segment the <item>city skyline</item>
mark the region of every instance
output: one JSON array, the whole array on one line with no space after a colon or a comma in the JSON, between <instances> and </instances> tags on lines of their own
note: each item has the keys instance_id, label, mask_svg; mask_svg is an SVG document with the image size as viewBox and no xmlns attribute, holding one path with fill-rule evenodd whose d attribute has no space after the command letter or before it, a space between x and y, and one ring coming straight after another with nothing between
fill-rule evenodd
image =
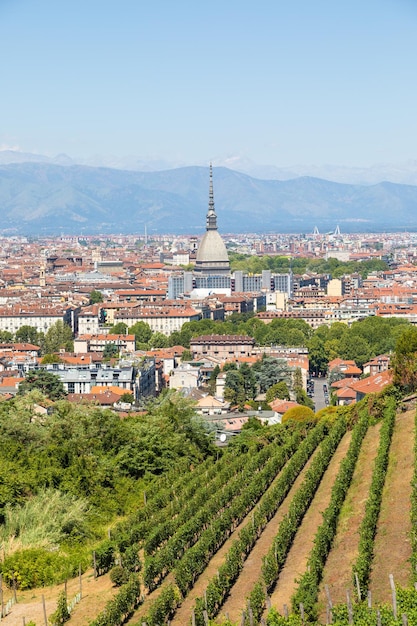
<instances>
[{"instance_id":1,"label":"city skyline","mask_svg":"<svg viewBox=\"0 0 417 626\"><path fill-rule=\"evenodd\" d=\"M364 167L383 162L394 163L415 159L417 89L415 75L417 7L409 0L360 1L334 3L324 0L311 4L304 0L286 4L264 0L256 5L233 0L197 6L186 0L173 4L160 0L146 5L129 0L120 5L92 0L87 4L76 1L57 5L50 1L10 0L0 5L0 49L5 63L2 69L3 98L0 148L54 155L61 153L84 158L96 155L131 155L186 164L201 163L230 156L246 157L257 163L284 167L296 164L329 164Z\"/></svg>"}]
</instances>

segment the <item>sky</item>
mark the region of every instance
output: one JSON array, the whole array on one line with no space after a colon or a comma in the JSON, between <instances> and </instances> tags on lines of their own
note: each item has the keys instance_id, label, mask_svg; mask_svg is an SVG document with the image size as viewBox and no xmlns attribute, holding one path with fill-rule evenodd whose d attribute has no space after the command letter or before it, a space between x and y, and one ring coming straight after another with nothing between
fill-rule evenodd
<instances>
[{"instance_id":1,"label":"sky","mask_svg":"<svg viewBox=\"0 0 417 626\"><path fill-rule=\"evenodd\" d=\"M200 164L231 156L240 156L258 163L282 167L298 164L329 164L365 167L378 163L397 163L417 158L417 0L150 0L0 0L0 147L54 156L61 153L83 158L95 155L136 156L146 159L163 159L184 164Z\"/></svg>"}]
</instances>

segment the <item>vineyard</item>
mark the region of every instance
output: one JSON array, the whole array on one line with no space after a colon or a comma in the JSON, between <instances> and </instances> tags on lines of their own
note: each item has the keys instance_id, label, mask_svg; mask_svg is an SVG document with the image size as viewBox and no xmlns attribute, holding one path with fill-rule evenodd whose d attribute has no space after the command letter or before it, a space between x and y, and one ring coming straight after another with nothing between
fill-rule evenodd
<instances>
[{"instance_id":1,"label":"vineyard","mask_svg":"<svg viewBox=\"0 0 417 626\"><path fill-rule=\"evenodd\" d=\"M376 401L367 400L344 411L332 421L322 420L314 425L289 424L271 429L270 434L206 459L188 472L165 477L145 499L144 506L113 528L108 539L94 555L95 576L89 583L90 589L106 580L107 590L96 602L94 618L88 608L92 595L86 592L67 617L69 625L113 626L126 623L132 626L193 625L224 624L242 626L265 624L271 626L313 624L417 624L417 594L412 587L417 578L417 520L416 411L388 393ZM12 612L2 619L5 625L18 623ZM2 578L10 583L14 574L5 572ZM30 619L30 604L25 615ZM58 614L55 623L63 623Z\"/></svg>"}]
</instances>

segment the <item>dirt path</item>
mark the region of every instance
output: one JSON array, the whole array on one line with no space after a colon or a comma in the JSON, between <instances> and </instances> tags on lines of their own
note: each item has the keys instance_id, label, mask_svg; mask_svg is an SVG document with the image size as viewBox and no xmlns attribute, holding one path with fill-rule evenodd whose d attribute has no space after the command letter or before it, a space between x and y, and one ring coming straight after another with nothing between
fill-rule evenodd
<instances>
[{"instance_id":1,"label":"dirt path","mask_svg":"<svg viewBox=\"0 0 417 626\"><path fill-rule=\"evenodd\" d=\"M280 575L275 589L271 597L272 606L282 612L284 605L291 607L291 598L296 588L295 579L299 578L305 571L308 557L313 545L313 541L318 528L322 521L322 514L328 505L330 500L332 486L336 477L340 464L347 452L351 438L351 431L345 434L332 458L311 504L297 533L287 558L286 563Z\"/></svg>"},{"instance_id":2,"label":"dirt path","mask_svg":"<svg viewBox=\"0 0 417 626\"><path fill-rule=\"evenodd\" d=\"M191 591L184 600L171 621L172 626L182 626L189 623L196 598L202 595L212 577L214 577L218 569L224 562L226 554L237 537L241 529L251 521L252 517L252 512L250 512L232 534L210 561L207 567L197 580Z\"/></svg>"},{"instance_id":3,"label":"dirt path","mask_svg":"<svg viewBox=\"0 0 417 626\"><path fill-rule=\"evenodd\" d=\"M380 424L370 427L364 439L353 476L352 482L340 515L336 537L323 572L323 582L319 596L319 605L324 607L326 602L324 585L328 585L332 601L336 603L346 601L346 589L351 589L352 567L357 555L359 536L359 528L362 521L366 502L372 477L373 467L379 444Z\"/></svg>"},{"instance_id":4,"label":"dirt path","mask_svg":"<svg viewBox=\"0 0 417 626\"><path fill-rule=\"evenodd\" d=\"M231 590L230 594L219 614L224 617L228 615L231 621L239 624L246 597L251 591L254 583L260 577L263 556L267 553L276 534L278 526L284 516L288 511L292 498L304 480L305 474L310 466L313 459L317 453L317 449L313 454L304 468L295 481L287 496L275 515L266 526L264 530L247 559L240 575Z\"/></svg>"},{"instance_id":5,"label":"dirt path","mask_svg":"<svg viewBox=\"0 0 417 626\"><path fill-rule=\"evenodd\" d=\"M39 626L44 624L44 613L42 597L44 597L46 613L48 619L56 609L58 595L64 589L63 585L21 592L17 593L17 604L13 605L10 613L1 620L2 625L9 626L22 626L24 617L26 622L33 621ZM82 577L82 599L75 607L68 623L72 626L85 626L104 608L106 603L117 591L113 586L108 575L102 576L94 580L93 571L88 571ZM79 591L79 581L77 577L67 582L67 596L70 601Z\"/></svg>"},{"instance_id":6,"label":"dirt path","mask_svg":"<svg viewBox=\"0 0 417 626\"><path fill-rule=\"evenodd\" d=\"M410 538L411 528L410 512L411 504L411 483L413 475L414 455L413 449L414 441L414 423L415 409L397 415L396 423L390 450L390 456L386 481L383 494L380 518L378 524L374 547L375 556L372 569L370 586L374 600L378 602L389 602L391 597L388 576L392 572L396 584L405 586L411 581L411 570L410 566L411 548Z\"/></svg>"}]
</instances>

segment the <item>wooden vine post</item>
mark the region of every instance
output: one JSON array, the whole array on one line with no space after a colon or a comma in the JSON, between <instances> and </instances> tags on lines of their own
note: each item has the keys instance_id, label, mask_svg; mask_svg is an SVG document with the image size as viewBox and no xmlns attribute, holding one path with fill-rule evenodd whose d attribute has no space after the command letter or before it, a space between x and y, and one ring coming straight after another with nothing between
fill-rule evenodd
<instances>
[{"instance_id":1,"label":"wooden vine post","mask_svg":"<svg viewBox=\"0 0 417 626\"><path fill-rule=\"evenodd\" d=\"M357 594L359 603L362 601L360 585L358 575L355 571L354 577L355 575L355 580L356 584Z\"/></svg>"},{"instance_id":2,"label":"wooden vine post","mask_svg":"<svg viewBox=\"0 0 417 626\"><path fill-rule=\"evenodd\" d=\"M46 609L45 598L43 594L42 596L43 613L44 617L44 625L47 626L48 626L48 623Z\"/></svg>"},{"instance_id":3,"label":"wooden vine post","mask_svg":"<svg viewBox=\"0 0 417 626\"><path fill-rule=\"evenodd\" d=\"M394 578L392 574L390 574L389 577L390 584L392 596L393 613L394 619L397 619L397 601L395 585Z\"/></svg>"},{"instance_id":4,"label":"wooden vine post","mask_svg":"<svg viewBox=\"0 0 417 626\"><path fill-rule=\"evenodd\" d=\"M349 591L347 589L346 592L347 605L348 613L348 622L349 624L353 624L353 609Z\"/></svg>"},{"instance_id":5,"label":"wooden vine post","mask_svg":"<svg viewBox=\"0 0 417 626\"><path fill-rule=\"evenodd\" d=\"M327 601L328 616L327 620L328 619L327 623L332 623L333 619L332 613L333 605L328 585L325 585L325 590Z\"/></svg>"}]
</instances>

